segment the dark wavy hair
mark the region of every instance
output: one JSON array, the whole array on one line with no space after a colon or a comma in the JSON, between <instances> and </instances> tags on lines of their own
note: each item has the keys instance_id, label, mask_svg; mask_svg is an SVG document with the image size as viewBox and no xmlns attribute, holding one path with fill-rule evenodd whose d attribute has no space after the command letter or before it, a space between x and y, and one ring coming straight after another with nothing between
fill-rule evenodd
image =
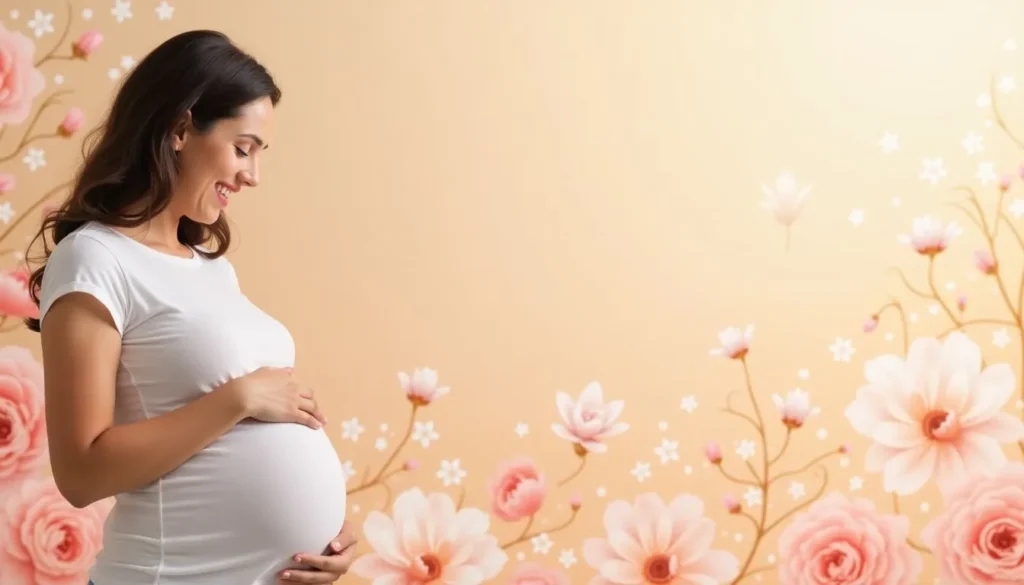
<instances>
[{"instance_id":1,"label":"dark wavy hair","mask_svg":"<svg viewBox=\"0 0 1024 585\"><path fill-rule=\"evenodd\" d=\"M282 93L265 67L239 48L224 33L198 29L177 35L163 42L138 63L124 81L114 100L104 125L91 132L83 146L84 162L75 176L71 193L58 209L47 216L29 246L30 251L40 239L43 245L42 265L30 274L28 285L32 300L39 305L39 291L48 258L53 246L86 223L92 221L119 227L135 227L145 223L165 209L170 202L178 170L177 156L170 139L176 125L186 113L190 113L192 125L197 132L206 132L216 121L237 116L242 106L268 96L276 107ZM227 251L232 236L223 213L214 224L206 225L182 217L177 234L179 242L191 247L202 246L208 249L196 251L209 258L216 258ZM29 318L25 320L29 330L39 332L41 321Z\"/></svg>"}]
</instances>

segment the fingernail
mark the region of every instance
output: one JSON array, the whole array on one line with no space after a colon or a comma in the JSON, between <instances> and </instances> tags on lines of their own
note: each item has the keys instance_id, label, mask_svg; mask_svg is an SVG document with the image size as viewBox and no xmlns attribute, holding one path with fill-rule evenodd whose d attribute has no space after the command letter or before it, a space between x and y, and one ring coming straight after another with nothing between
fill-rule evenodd
<instances>
[{"instance_id":1,"label":"fingernail","mask_svg":"<svg viewBox=\"0 0 1024 585\"><path fill-rule=\"evenodd\" d=\"M287 579L289 579L291 575L290 574L289 572L285 572L282 574L282 578Z\"/></svg>"},{"instance_id":2,"label":"fingernail","mask_svg":"<svg viewBox=\"0 0 1024 585\"><path fill-rule=\"evenodd\" d=\"M341 547L340 543L336 542L333 542L332 545L332 549L336 551L340 551Z\"/></svg>"},{"instance_id":3,"label":"fingernail","mask_svg":"<svg viewBox=\"0 0 1024 585\"><path fill-rule=\"evenodd\" d=\"M295 555L294 560L297 562L302 562L302 558L301 555Z\"/></svg>"}]
</instances>

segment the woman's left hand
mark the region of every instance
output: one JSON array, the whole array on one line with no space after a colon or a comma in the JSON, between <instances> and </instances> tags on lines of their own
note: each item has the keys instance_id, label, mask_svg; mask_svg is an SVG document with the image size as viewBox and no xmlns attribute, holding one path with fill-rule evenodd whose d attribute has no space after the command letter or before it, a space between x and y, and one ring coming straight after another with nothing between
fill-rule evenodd
<instances>
[{"instance_id":1,"label":"woman's left hand","mask_svg":"<svg viewBox=\"0 0 1024 585\"><path fill-rule=\"evenodd\" d=\"M308 570L287 569L281 573L281 583L312 584L328 584L333 583L346 574L355 559L357 539L346 523L336 538L332 541L324 555L311 555L303 553L295 555L294 561L312 568Z\"/></svg>"}]
</instances>

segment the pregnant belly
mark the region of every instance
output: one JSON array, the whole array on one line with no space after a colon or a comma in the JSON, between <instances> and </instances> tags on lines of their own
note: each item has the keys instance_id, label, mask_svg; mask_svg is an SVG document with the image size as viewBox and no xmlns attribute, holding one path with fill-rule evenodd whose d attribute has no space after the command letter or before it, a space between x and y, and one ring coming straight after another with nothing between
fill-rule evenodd
<instances>
[{"instance_id":1,"label":"pregnant belly","mask_svg":"<svg viewBox=\"0 0 1024 585\"><path fill-rule=\"evenodd\" d=\"M344 524L346 504L345 479L339 459L325 432L299 425L244 422L163 479L158 505L162 510L161 573L173 581L174 577L199 577L181 582L212 582L262 585L277 583L276 572L296 565L290 560L296 553L321 554ZM119 499L115 515L120 519L145 517L142 509L133 513L132 507L150 508L156 503L151 490ZM117 530L118 520L110 528Z\"/></svg>"}]
</instances>

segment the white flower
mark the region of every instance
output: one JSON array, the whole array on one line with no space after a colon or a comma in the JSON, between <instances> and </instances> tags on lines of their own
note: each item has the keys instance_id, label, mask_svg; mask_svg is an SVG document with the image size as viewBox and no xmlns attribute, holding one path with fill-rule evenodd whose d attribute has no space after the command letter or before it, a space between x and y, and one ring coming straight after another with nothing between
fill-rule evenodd
<instances>
[{"instance_id":1,"label":"white flower","mask_svg":"<svg viewBox=\"0 0 1024 585\"><path fill-rule=\"evenodd\" d=\"M942 342L932 338L920 338L913 342L905 360L895 355L884 355L866 362L864 369L867 384L860 387L854 401L845 409L845 414L857 432L875 441L865 455L865 469L883 473L884 490L902 495L913 494L933 480L944 491L960 482L964 476L996 470L1007 462L1001 445L1024 439L1024 423L1001 410L1016 390L1016 379L1008 364L991 365L982 370L981 350L970 338L955 331Z\"/></svg>"},{"instance_id":2,"label":"white flower","mask_svg":"<svg viewBox=\"0 0 1024 585\"><path fill-rule=\"evenodd\" d=\"M624 402L620 400L605 402L601 385L592 381L580 394L578 400L574 401L567 393L561 392L556 393L556 405L563 420L562 424L553 424L552 428L556 435L572 442L585 452L607 452L607 446L602 442L608 438L619 435L629 429L629 424L617 421L624 408Z\"/></svg>"},{"instance_id":3,"label":"white flower","mask_svg":"<svg viewBox=\"0 0 1024 585\"><path fill-rule=\"evenodd\" d=\"M984 146L983 137L973 132L969 132L966 138L962 142L961 144L968 154L976 154L984 151Z\"/></svg>"},{"instance_id":4,"label":"white flower","mask_svg":"<svg viewBox=\"0 0 1024 585\"><path fill-rule=\"evenodd\" d=\"M412 436L412 440L419 442L423 448L428 448L431 443L439 438L439 434L435 430L433 421L428 421L424 422L416 421L414 424L414 430Z\"/></svg>"},{"instance_id":5,"label":"white flower","mask_svg":"<svg viewBox=\"0 0 1024 585\"><path fill-rule=\"evenodd\" d=\"M552 541L547 533L542 533L532 538L531 541L532 549L535 554L547 555L553 545Z\"/></svg>"},{"instance_id":6,"label":"white flower","mask_svg":"<svg viewBox=\"0 0 1024 585\"><path fill-rule=\"evenodd\" d=\"M914 219L911 228L911 234L901 236L900 240L922 255L933 256L945 250L953 238L961 234L963 229L955 222L944 223L940 220L932 216L925 216Z\"/></svg>"},{"instance_id":7,"label":"white flower","mask_svg":"<svg viewBox=\"0 0 1024 585\"><path fill-rule=\"evenodd\" d=\"M882 150L883 154L890 154L898 149L899 145L899 139L897 135L891 132L885 132L879 143Z\"/></svg>"},{"instance_id":8,"label":"white flower","mask_svg":"<svg viewBox=\"0 0 1024 585\"><path fill-rule=\"evenodd\" d=\"M849 362L856 351L852 344L852 340L839 338L836 338L834 342L829 347L829 349L833 355L833 359L838 362Z\"/></svg>"},{"instance_id":9,"label":"white flower","mask_svg":"<svg viewBox=\"0 0 1024 585\"><path fill-rule=\"evenodd\" d=\"M662 465L664 465L672 461L678 461L679 459L678 448L679 442L666 439L663 439L660 446L654 448L654 452L659 458Z\"/></svg>"},{"instance_id":10,"label":"white flower","mask_svg":"<svg viewBox=\"0 0 1024 585\"><path fill-rule=\"evenodd\" d=\"M920 175L920 178L934 185L948 174L944 166L944 160L941 158L925 159L922 161L923 169Z\"/></svg>"},{"instance_id":11,"label":"white flower","mask_svg":"<svg viewBox=\"0 0 1024 585\"><path fill-rule=\"evenodd\" d=\"M798 500L803 497L806 493L804 484L799 482L793 481L790 485L787 491L793 500Z\"/></svg>"},{"instance_id":12,"label":"white flower","mask_svg":"<svg viewBox=\"0 0 1024 585\"><path fill-rule=\"evenodd\" d=\"M515 425L515 433L518 437L523 438L529 433L529 425L524 422L520 422Z\"/></svg>"},{"instance_id":13,"label":"white flower","mask_svg":"<svg viewBox=\"0 0 1024 585\"><path fill-rule=\"evenodd\" d=\"M996 180L997 176L994 166L994 163L990 162L983 162L978 165L976 174L976 178L980 181L982 185L986 185Z\"/></svg>"},{"instance_id":14,"label":"white flower","mask_svg":"<svg viewBox=\"0 0 1024 585\"><path fill-rule=\"evenodd\" d=\"M403 371L398 374L399 382L409 401L418 406L425 406L437 399L449 393L450 389L445 386L440 386L437 372L429 368L416 368L411 376Z\"/></svg>"},{"instance_id":15,"label":"white flower","mask_svg":"<svg viewBox=\"0 0 1024 585\"><path fill-rule=\"evenodd\" d=\"M358 418L353 418L342 422L342 439L346 439L357 442L361 434L365 429L359 422Z\"/></svg>"},{"instance_id":16,"label":"white flower","mask_svg":"<svg viewBox=\"0 0 1024 585\"><path fill-rule=\"evenodd\" d=\"M126 20L132 18L131 3L129 0L115 0L115 5L111 12L115 19L119 24L124 22Z\"/></svg>"},{"instance_id":17,"label":"white flower","mask_svg":"<svg viewBox=\"0 0 1024 585\"><path fill-rule=\"evenodd\" d=\"M749 351L752 340L753 330L753 325L748 325L745 330L734 327L730 327L720 332L718 335L721 347L710 350L710 355L726 357L732 359L743 359Z\"/></svg>"},{"instance_id":18,"label":"white flower","mask_svg":"<svg viewBox=\"0 0 1024 585\"><path fill-rule=\"evenodd\" d=\"M798 388L789 391L784 398L777 393L772 395L772 399L782 421L788 428L793 429L800 428L809 417L818 413L819 409L812 407L808 393Z\"/></svg>"},{"instance_id":19,"label":"white flower","mask_svg":"<svg viewBox=\"0 0 1024 585\"><path fill-rule=\"evenodd\" d=\"M682 398L680 402L680 409L689 414L693 413L696 409L698 407L698 403L694 395L690 395Z\"/></svg>"},{"instance_id":20,"label":"white flower","mask_svg":"<svg viewBox=\"0 0 1024 585\"><path fill-rule=\"evenodd\" d=\"M760 506L763 501L763 492L757 488L751 487L746 490L743 496L746 503L747 507L753 507Z\"/></svg>"},{"instance_id":21,"label":"white flower","mask_svg":"<svg viewBox=\"0 0 1024 585\"><path fill-rule=\"evenodd\" d=\"M443 483L447 487L453 485L460 485L467 474L461 467L461 462L459 458L452 460L442 460L440 463L440 468L436 475Z\"/></svg>"},{"instance_id":22,"label":"white flower","mask_svg":"<svg viewBox=\"0 0 1024 585\"><path fill-rule=\"evenodd\" d=\"M796 182L795 178L791 173L783 172L776 178L774 188L762 185L762 189L766 197L762 204L762 206L772 211L777 221L783 225L789 226L796 220L800 213L807 196L811 190L811 186L799 187Z\"/></svg>"},{"instance_id":23,"label":"white flower","mask_svg":"<svg viewBox=\"0 0 1024 585\"><path fill-rule=\"evenodd\" d=\"M33 19L27 23L28 27L32 29L36 38L40 38L46 34L54 32L54 26L53 25L54 13L45 13L40 10L35 10Z\"/></svg>"},{"instance_id":24,"label":"white flower","mask_svg":"<svg viewBox=\"0 0 1024 585\"><path fill-rule=\"evenodd\" d=\"M4 201L6 202L0 203L0 221L4 224L8 224L11 220L15 214L15 212L10 202Z\"/></svg>"},{"instance_id":25,"label":"white flower","mask_svg":"<svg viewBox=\"0 0 1024 585\"><path fill-rule=\"evenodd\" d=\"M630 474L634 476L639 483L642 483L651 477L652 475L650 467L650 463L646 462L637 461Z\"/></svg>"},{"instance_id":26,"label":"white flower","mask_svg":"<svg viewBox=\"0 0 1024 585\"><path fill-rule=\"evenodd\" d=\"M45 167L47 164L45 157L45 152L39 148L29 148L22 160L23 163L28 167L30 172L34 172L40 168Z\"/></svg>"},{"instance_id":27,"label":"white flower","mask_svg":"<svg viewBox=\"0 0 1024 585\"><path fill-rule=\"evenodd\" d=\"M165 0L164 0L156 7L155 11L159 20L162 21L170 20L173 16L175 9Z\"/></svg>"},{"instance_id":28,"label":"white flower","mask_svg":"<svg viewBox=\"0 0 1024 585\"><path fill-rule=\"evenodd\" d=\"M742 460L746 461L753 457L756 452L756 444L751 440L741 440L738 444L735 452Z\"/></svg>"}]
</instances>

